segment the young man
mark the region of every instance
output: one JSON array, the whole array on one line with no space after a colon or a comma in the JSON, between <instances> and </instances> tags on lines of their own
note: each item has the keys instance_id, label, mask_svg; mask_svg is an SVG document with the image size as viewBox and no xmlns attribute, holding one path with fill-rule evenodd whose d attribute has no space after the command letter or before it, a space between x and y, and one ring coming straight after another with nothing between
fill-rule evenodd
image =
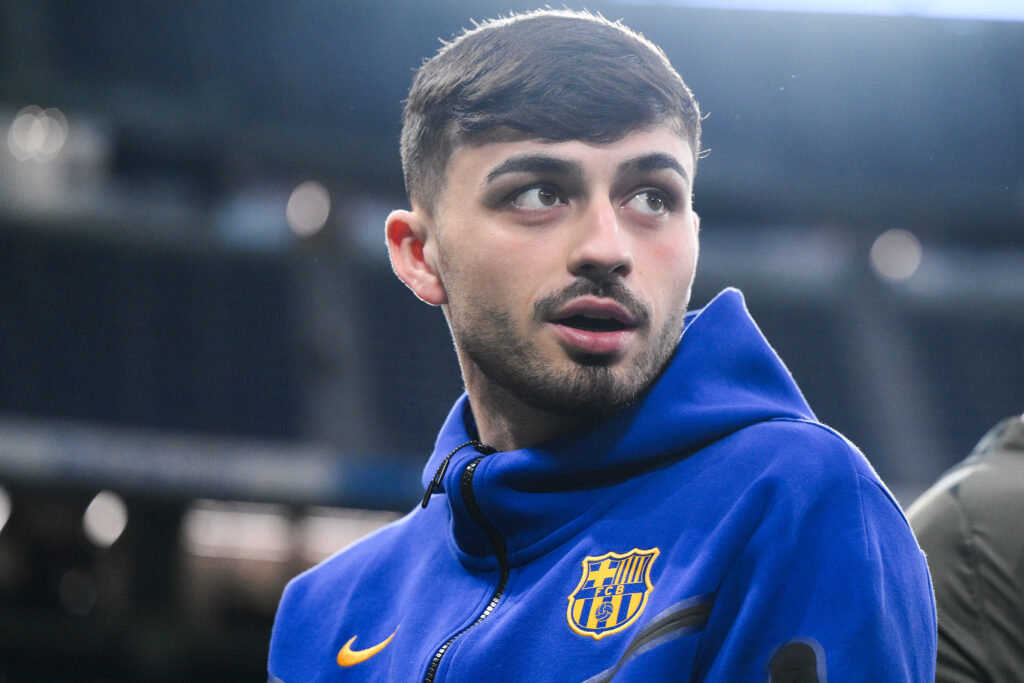
<instances>
[{"instance_id":1,"label":"young man","mask_svg":"<svg viewBox=\"0 0 1024 683\"><path fill-rule=\"evenodd\" d=\"M479 681L928 681L934 673L935 613L926 565L898 507L857 449L815 420L790 376L749 317L738 291L727 290L702 310L686 314L697 259L699 222L690 201L700 142L700 114L691 93L658 48L622 26L584 14L549 10L483 24L446 46L417 72L403 118L402 154L411 209L392 212L385 231L394 271L421 300L443 308L467 386L442 428L424 475L424 504L402 519L291 582L281 602L272 639L269 668L273 681Z\"/></svg>"}]
</instances>

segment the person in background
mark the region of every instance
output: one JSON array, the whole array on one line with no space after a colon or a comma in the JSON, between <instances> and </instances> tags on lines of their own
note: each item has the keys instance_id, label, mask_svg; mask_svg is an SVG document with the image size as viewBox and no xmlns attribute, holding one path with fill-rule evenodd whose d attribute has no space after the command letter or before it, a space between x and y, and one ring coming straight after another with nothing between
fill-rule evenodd
<instances>
[{"instance_id":1,"label":"person in background","mask_svg":"<svg viewBox=\"0 0 1024 683\"><path fill-rule=\"evenodd\" d=\"M271 681L522 681L929 682L935 666L935 615L926 564L901 510L858 449L816 420L789 373L752 321L739 291L728 289L700 310L687 311L698 259L699 221L691 200L700 146L701 114L692 93L658 47L623 25L585 13L548 10L486 22L456 38L418 70L405 106L401 150L410 207L390 213L384 231L396 275L423 301L443 309L466 386L441 429L424 472L424 500L410 514L291 581L282 598L271 638L269 670ZM415 331L394 344L416 348Z\"/></svg>"},{"instance_id":2,"label":"person in background","mask_svg":"<svg viewBox=\"0 0 1024 683\"><path fill-rule=\"evenodd\" d=\"M1024 681L1024 415L1004 419L983 437L968 457L947 472L908 508L908 518L926 555L933 580L938 614L938 642L936 680L940 683L992 682L996 683Z\"/></svg>"}]
</instances>

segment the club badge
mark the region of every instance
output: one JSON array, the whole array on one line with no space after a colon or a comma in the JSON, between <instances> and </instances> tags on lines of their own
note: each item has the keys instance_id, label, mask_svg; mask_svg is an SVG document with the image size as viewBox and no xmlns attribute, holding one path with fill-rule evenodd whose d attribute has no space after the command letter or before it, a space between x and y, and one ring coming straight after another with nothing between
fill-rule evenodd
<instances>
[{"instance_id":1,"label":"club badge","mask_svg":"<svg viewBox=\"0 0 1024 683\"><path fill-rule=\"evenodd\" d=\"M648 597L653 586L650 580L651 567L661 551L657 548L645 550L636 549L624 554L610 552L600 556L588 556L582 562L582 576L574 592L568 597L567 620L572 630L581 635L592 637L597 640L625 629L635 622L645 608Z\"/></svg>"}]
</instances>

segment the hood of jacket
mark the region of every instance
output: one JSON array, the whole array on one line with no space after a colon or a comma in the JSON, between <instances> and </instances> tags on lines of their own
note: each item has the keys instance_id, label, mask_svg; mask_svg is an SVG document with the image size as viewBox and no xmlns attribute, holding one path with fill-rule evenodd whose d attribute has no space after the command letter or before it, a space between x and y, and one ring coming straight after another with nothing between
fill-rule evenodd
<instances>
[{"instance_id":1,"label":"hood of jacket","mask_svg":"<svg viewBox=\"0 0 1024 683\"><path fill-rule=\"evenodd\" d=\"M664 372L637 402L588 430L564 436L539 446L483 456L472 478L473 497L483 515L503 536L512 566L529 560L584 527L604 509L612 505L637 476L669 465L746 426L776 418L815 419L792 377L753 321L739 290L726 289L703 308L687 313L679 346ZM482 454L467 446L455 452L436 492L443 492L450 507L453 546L464 562L486 564L494 549L468 509L460 485L466 466ZM473 420L466 394L456 401L441 430L422 477L426 488L446 456L474 438L467 427Z\"/></svg>"}]
</instances>

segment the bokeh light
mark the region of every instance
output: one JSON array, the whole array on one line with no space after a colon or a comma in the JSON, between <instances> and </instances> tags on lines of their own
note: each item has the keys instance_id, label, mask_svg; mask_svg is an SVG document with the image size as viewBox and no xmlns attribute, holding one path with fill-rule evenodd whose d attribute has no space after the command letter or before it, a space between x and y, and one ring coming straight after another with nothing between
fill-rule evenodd
<instances>
[{"instance_id":1,"label":"bokeh light","mask_svg":"<svg viewBox=\"0 0 1024 683\"><path fill-rule=\"evenodd\" d=\"M110 491L101 491L93 499L87 508L83 517L83 527L86 535L93 544L101 548L108 548L119 539L126 527L128 516L126 504L121 497Z\"/></svg>"},{"instance_id":2,"label":"bokeh light","mask_svg":"<svg viewBox=\"0 0 1024 683\"><path fill-rule=\"evenodd\" d=\"M0 533L4 529L10 517L12 508L10 496L4 488L0 486Z\"/></svg>"},{"instance_id":3,"label":"bokeh light","mask_svg":"<svg viewBox=\"0 0 1024 683\"><path fill-rule=\"evenodd\" d=\"M86 571L77 568L73 568L66 571L61 577L58 584L58 595L61 602L67 611L76 616L83 617L88 615L97 607L99 592L95 578Z\"/></svg>"},{"instance_id":4,"label":"bokeh light","mask_svg":"<svg viewBox=\"0 0 1024 683\"><path fill-rule=\"evenodd\" d=\"M877 274L884 279L896 282L907 280L916 273L922 261L922 248L920 242L915 235L906 230L900 229L892 229L883 233L876 238L870 250L870 263Z\"/></svg>"},{"instance_id":5,"label":"bokeh light","mask_svg":"<svg viewBox=\"0 0 1024 683\"><path fill-rule=\"evenodd\" d=\"M293 232L300 237L309 237L320 231L324 226L329 216L331 207L330 196L326 188L317 181L310 180L302 183L294 189L288 201L286 209L286 219Z\"/></svg>"},{"instance_id":6,"label":"bokeh light","mask_svg":"<svg viewBox=\"0 0 1024 683\"><path fill-rule=\"evenodd\" d=\"M68 127L66 119L62 112L55 108L43 109L37 106L30 106L21 110L15 117L8 131L8 146L13 156L20 161L46 162L56 158L63 148L67 139Z\"/></svg>"}]
</instances>

